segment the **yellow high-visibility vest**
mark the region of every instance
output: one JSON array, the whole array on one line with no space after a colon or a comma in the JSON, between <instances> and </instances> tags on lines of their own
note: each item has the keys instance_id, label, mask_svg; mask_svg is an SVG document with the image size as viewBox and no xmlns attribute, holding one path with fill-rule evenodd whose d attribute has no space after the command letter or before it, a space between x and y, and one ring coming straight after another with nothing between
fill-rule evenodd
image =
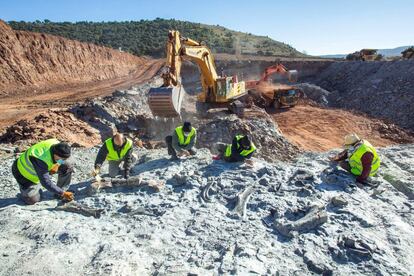
<instances>
[{"instance_id":1,"label":"yellow high-visibility vest","mask_svg":"<svg viewBox=\"0 0 414 276\"><path fill-rule=\"evenodd\" d=\"M241 151L240 155L245 157L246 156L255 151L256 149L255 145L251 142L250 148L247 150L245 150ZM231 156L232 148L232 144L228 144L230 145L227 145L225 153L225 157L229 157ZM236 135L237 143L238 147L240 147L239 142L239 140L243 138L243 135Z\"/></svg>"},{"instance_id":2,"label":"yellow high-visibility vest","mask_svg":"<svg viewBox=\"0 0 414 276\"><path fill-rule=\"evenodd\" d=\"M371 176L375 175L378 170L380 166L380 158L377 153L374 147L367 141L363 140L362 144L356 149L348 159L352 174L356 175L357 176L361 175L363 168L361 160L362 156L367 152L370 152L374 155L373 160L371 166L371 171L369 175L370 176Z\"/></svg>"},{"instance_id":3,"label":"yellow high-visibility vest","mask_svg":"<svg viewBox=\"0 0 414 276\"><path fill-rule=\"evenodd\" d=\"M132 142L131 140L127 138L125 144L121 150L119 156L118 154L114 147L112 138L110 138L105 141L105 144L108 151L108 153L106 159L107 160L117 161L122 159L126 154L128 151L128 150L132 148Z\"/></svg>"},{"instance_id":4,"label":"yellow high-visibility vest","mask_svg":"<svg viewBox=\"0 0 414 276\"><path fill-rule=\"evenodd\" d=\"M196 130L193 126L188 136L185 139L183 128L182 126L175 128L176 135L177 133L179 143L181 146L185 146L189 144L190 144L192 137L196 135Z\"/></svg>"},{"instance_id":5,"label":"yellow high-visibility vest","mask_svg":"<svg viewBox=\"0 0 414 276\"><path fill-rule=\"evenodd\" d=\"M19 156L17 163L18 170L25 178L32 182L36 184L40 183L39 178L30 159L31 156L39 159L46 163L48 167L49 172L56 165L53 161L53 157L50 149L54 145L60 142L56 139L49 139L38 143L32 146L27 150Z\"/></svg>"}]
</instances>

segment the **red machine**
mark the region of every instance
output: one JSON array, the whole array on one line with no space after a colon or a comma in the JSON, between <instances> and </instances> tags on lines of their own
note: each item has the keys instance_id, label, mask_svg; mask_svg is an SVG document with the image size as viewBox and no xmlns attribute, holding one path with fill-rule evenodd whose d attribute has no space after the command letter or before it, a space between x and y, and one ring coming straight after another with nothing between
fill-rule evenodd
<instances>
[{"instance_id":1,"label":"red machine","mask_svg":"<svg viewBox=\"0 0 414 276\"><path fill-rule=\"evenodd\" d=\"M303 97L303 91L294 86L290 85L280 84L281 83L275 84L269 82L269 77L273 74L277 74L288 77L289 82L296 82L298 73L296 70L288 70L285 66L280 63L269 67L264 70L260 79L259 80L247 81L245 83L249 93L256 105L264 108L272 106L276 109L283 107L290 107L294 106L298 103L299 99Z\"/></svg>"},{"instance_id":2,"label":"red machine","mask_svg":"<svg viewBox=\"0 0 414 276\"><path fill-rule=\"evenodd\" d=\"M263 82L267 82L269 81L269 77L273 74L277 74L287 76L289 82L296 82L298 73L297 70L287 70L287 69L283 64L279 63L278 64L267 67L262 74L261 78L258 80L248 81L244 82L246 83L246 87L247 89L256 88L256 86Z\"/></svg>"}]
</instances>

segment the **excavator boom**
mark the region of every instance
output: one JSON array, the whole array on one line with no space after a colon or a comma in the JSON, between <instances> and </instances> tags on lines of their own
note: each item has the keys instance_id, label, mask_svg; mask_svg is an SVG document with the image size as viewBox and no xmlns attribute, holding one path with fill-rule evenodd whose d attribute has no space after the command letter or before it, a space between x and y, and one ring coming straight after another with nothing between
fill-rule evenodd
<instances>
[{"instance_id":1,"label":"excavator boom","mask_svg":"<svg viewBox=\"0 0 414 276\"><path fill-rule=\"evenodd\" d=\"M180 74L182 62L182 58L180 54L181 44L179 33L171 30L168 35L168 39L166 45L166 63L162 74L163 82L163 86L156 88L150 88L148 95L148 100L149 106L154 116L164 117L166 118L179 116L182 102L185 92L184 88L181 84Z\"/></svg>"},{"instance_id":2,"label":"excavator boom","mask_svg":"<svg viewBox=\"0 0 414 276\"><path fill-rule=\"evenodd\" d=\"M166 60L165 71L162 75L163 81L163 85L158 88L151 88L148 94L148 100L150 108L154 116L165 117L176 117L180 115L181 105L185 92L181 82L181 67L183 58L187 59L197 64L200 70L201 75L202 93L198 95L198 100L202 102L215 103L227 103L240 96L246 94L244 82L238 82L236 77L219 77L215 67L214 59L209 48L194 40L180 36L179 31L169 31L166 49L167 55Z\"/></svg>"}]
</instances>

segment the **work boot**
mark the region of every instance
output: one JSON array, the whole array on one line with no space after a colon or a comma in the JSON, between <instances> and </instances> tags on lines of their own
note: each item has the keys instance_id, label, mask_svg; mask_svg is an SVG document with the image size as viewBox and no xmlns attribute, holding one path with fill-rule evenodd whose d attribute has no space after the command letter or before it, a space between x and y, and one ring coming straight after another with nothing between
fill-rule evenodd
<instances>
[{"instance_id":1,"label":"work boot","mask_svg":"<svg viewBox=\"0 0 414 276\"><path fill-rule=\"evenodd\" d=\"M173 161L179 160L180 159L176 156L178 155L173 154L175 155L171 155L170 160Z\"/></svg>"}]
</instances>

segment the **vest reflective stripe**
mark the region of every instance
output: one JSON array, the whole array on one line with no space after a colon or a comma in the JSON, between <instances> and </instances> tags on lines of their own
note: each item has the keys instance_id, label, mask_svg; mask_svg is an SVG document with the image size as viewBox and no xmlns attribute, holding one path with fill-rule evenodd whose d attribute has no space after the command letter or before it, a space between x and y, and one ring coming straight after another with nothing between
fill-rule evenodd
<instances>
[{"instance_id":1,"label":"vest reflective stripe","mask_svg":"<svg viewBox=\"0 0 414 276\"><path fill-rule=\"evenodd\" d=\"M128 151L128 150L132 148L132 142L131 140L127 138L124 146L121 150L120 155L119 157L118 154L116 150L114 148L112 138L110 138L105 141L105 142L108 152L106 159L107 160L117 161L122 159L126 154Z\"/></svg>"},{"instance_id":2,"label":"vest reflective stripe","mask_svg":"<svg viewBox=\"0 0 414 276\"><path fill-rule=\"evenodd\" d=\"M185 139L183 128L182 126L175 128L176 135L177 133L179 143L181 146L185 146L189 144L190 144L191 140L194 135L196 135L196 131L194 127L193 126L188 136Z\"/></svg>"},{"instance_id":3,"label":"vest reflective stripe","mask_svg":"<svg viewBox=\"0 0 414 276\"><path fill-rule=\"evenodd\" d=\"M250 148L251 149L241 151L240 155L245 157L246 156L255 151L256 149L255 145L252 142ZM225 153L225 157L229 157L231 156L232 148L232 144L228 144L230 145L227 145ZM237 143L238 147L240 147L239 143L238 142L243 136L244 135L236 135Z\"/></svg>"},{"instance_id":4,"label":"vest reflective stripe","mask_svg":"<svg viewBox=\"0 0 414 276\"><path fill-rule=\"evenodd\" d=\"M51 146L60 142L56 139L49 139L38 143L32 146L27 150L19 156L18 160L17 165L19 171L25 178L37 185L40 181L32 163L30 160L31 155L32 156L41 160L47 164L49 172L55 164L53 161L52 153L50 151Z\"/></svg>"},{"instance_id":5,"label":"vest reflective stripe","mask_svg":"<svg viewBox=\"0 0 414 276\"><path fill-rule=\"evenodd\" d=\"M374 147L367 141L363 140L362 144L356 149L348 159L352 174L356 175L357 176L361 175L363 168L361 160L362 156L367 152L371 152L373 155L373 160L371 166L371 171L369 175L370 176L371 176L375 175L378 170L380 166L380 159Z\"/></svg>"}]
</instances>

